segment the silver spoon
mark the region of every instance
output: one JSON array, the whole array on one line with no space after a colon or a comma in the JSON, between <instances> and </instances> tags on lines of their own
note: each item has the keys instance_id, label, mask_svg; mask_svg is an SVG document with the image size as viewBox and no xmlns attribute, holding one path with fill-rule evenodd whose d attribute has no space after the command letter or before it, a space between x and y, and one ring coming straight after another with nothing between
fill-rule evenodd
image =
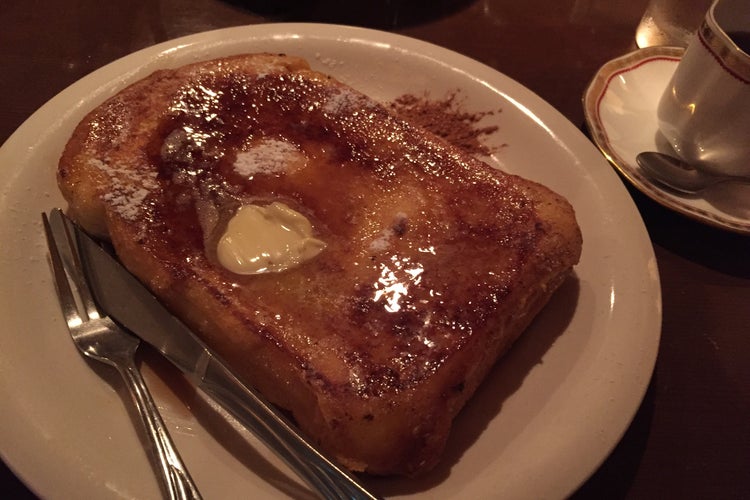
<instances>
[{"instance_id":1,"label":"silver spoon","mask_svg":"<svg viewBox=\"0 0 750 500\"><path fill-rule=\"evenodd\" d=\"M750 177L714 174L697 168L680 159L667 154L656 152L642 152L636 156L637 163L648 177L679 192L690 194L694 194L714 185L725 182L737 182L750 184Z\"/></svg>"}]
</instances>

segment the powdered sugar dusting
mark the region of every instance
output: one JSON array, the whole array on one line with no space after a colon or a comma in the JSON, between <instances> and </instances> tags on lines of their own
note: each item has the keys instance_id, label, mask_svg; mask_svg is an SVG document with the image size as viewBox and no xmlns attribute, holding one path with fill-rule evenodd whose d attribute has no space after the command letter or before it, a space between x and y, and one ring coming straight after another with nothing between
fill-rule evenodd
<instances>
[{"instance_id":1,"label":"powdered sugar dusting","mask_svg":"<svg viewBox=\"0 0 750 500\"><path fill-rule=\"evenodd\" d=\"M408 216L403 212L397 212L391 225L381 231L381 232L369 245L370 250L377 253L389 250L392 244L394 239L402 235L406 231L406 227L408 223Z\"/></svg>"},{"instance_id":2,"label":"powdered sugar dusting","mask_svg":"<svg viewBox=\"0 0 750 500\"><path fill-rule=\"evenodd\" d=\"M394 230L389 228L383 230L378 237L373 240L370 244L369 247L372 252L376 252L378 253L383 252L389 249L391 245L391 241L395 234Z\"/></svg>"},{"instance_id":3,"label":"powdered sugar dusting","mask_svg":"<svg viewBox=\"0 0 750 500\"><path fill-rule=\"evenodd\" d=\"M90 159L89 164L107 175L110 188L108 192L103 195L103 200L125 219L133 221L137 219L144 205L144 201L150 192L157 188L156 173L134 169L130 167L110 165L99 159Z\"/></svg>"},{"instance_id":4,"label":"powdered sugar dusting","mask_svg":"<svg viewBox=\"0 0 750 500\"><path fill-rule=\"evenodd\" d=\"M325 56L324 56L319 52L315 54L316 59L321 63L331 69L334 69L345 64L344 61Z\"/></svg>"},{"instance_id":5,"label":"powdered sugar dusting","mask_svg":"<svg viewBox=\"0 0 750 500\"><path fill-rule=\"evenodd\" d=\"M234 165L234 169L238 174L251 179L257 174L278 175L289 171L304 161L304 154L292 143L279 139L265 139L252 145L246 150L238 153Z\"/></svg>"},{"instance_id":6,"label":"powdered sugar dusting","mask_svg":"<svg viewBox=\"0 0 750 500\"><path fill-rule=\"evenodd\" d=\"M359 93L343 89L337 89L329 94L327 99L322 108L323 112L334 115L334 116L343 112L349 112L368 109L375 105L367 98Z\"/></svg>"}]
</instances>

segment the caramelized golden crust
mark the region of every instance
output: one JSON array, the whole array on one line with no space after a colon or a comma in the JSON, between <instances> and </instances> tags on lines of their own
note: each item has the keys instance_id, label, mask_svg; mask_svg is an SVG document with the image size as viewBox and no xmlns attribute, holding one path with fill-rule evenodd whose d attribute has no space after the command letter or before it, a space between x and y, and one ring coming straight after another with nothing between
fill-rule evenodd
<instances>
[{"instance_id":1,"label":"caramelized golden crust","mask_svg":"<svg viewBox=\"0 0 750 500\"><path fill-rule=\"evenodd\" d=\"M422 130L391 116L382 106L327 76L309 70L306 61L288 56L258 54L232 57L154 73L117 94L86 117L73 134L59 163L58 179L72 216L93 232L111 239L123 263L223 356L238 373L277 404L290 410L303 430L348 467L378 474L415 474L436 465L453 420L498 357L513 343L578 261L582 239L571 207L565 200L541 185L499 172ZM281 201L308 217L326 249L312 260L285 272L246 276L234 275L216 263L215 242L238 205Z\"/></svg>"}]
</instances>

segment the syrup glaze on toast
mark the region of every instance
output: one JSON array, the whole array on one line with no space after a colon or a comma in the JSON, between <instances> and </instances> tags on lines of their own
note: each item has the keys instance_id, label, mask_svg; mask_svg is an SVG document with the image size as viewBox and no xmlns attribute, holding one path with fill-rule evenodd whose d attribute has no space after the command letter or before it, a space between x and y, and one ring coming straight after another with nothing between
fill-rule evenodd
<instances>
[{"instance_id":1,"label":"syrup glaze on toast","mask_svg":"<svg viewBox=\"0 0 750 500\"><path fill-rule=\"evenodd\" d=\"M122 261L239 373L273 402L291 411L301 428L347 467L377 474L414 474L431 469L439 459L453 419L500 355L513 343L568 274L580 255L581 237L572 208L562 197L535 183L501 173L423 130L393 117L379 104L327 76L311 71L304 60L289 56L258 54L231 57L160 71L128 87L91 112L76 129L59 162L58 179L72 216L94 233L111 239ZM224 269L216 260L216 243L232 214L244 203L268 204L279 200L307 217L326 248L316 257L284 272L241 276Z\"/></svg>"}]
</instances>

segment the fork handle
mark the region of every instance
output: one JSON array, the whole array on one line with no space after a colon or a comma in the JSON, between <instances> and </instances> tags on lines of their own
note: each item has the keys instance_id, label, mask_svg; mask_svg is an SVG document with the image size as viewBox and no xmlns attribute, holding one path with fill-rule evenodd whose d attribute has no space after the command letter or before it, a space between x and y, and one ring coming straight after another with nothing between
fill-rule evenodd
<instances>
[{"instance_id":1,"label":"fork handle","mask_svg":"<svg viewBox=\"0 0 750 500\"><path fill-rule=\"evenodd\" d=\"M199 500L201 496L178 452L159 413L158 409L149 391L141 374L132 358L127 358L117 367L120 374L124 380L135 403L143 426L151 445L150 453L166 498L173 500Z\"/></svg>"}]
</instances>

